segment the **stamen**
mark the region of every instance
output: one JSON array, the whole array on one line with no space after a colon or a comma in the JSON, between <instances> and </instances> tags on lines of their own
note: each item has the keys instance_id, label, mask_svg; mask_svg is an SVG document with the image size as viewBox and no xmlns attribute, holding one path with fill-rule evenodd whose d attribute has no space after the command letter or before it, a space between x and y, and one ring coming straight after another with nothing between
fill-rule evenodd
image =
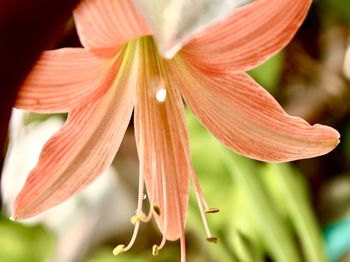
<instances>
[{"instance_id":1,"label":"stamen","mask_svg":"<svg viewBox=\"0 0 350 262\"><path fill-rule=\"evenodd\" d=\"M213 239L218 239L215 237L213 237L210 231L206 217L206 213L215 213L219 211L218 209L214 208L209 208L205 200L203 192L197 179L197 178L193 172L191 172L191 179L193 184L195 188L195 193L197 200L204 227L206 232L207 238L207 240L211 242L216 241Z\"/></svg>"},{"instance_id":2,"label":"stamen","mask_svg":"<svg viewBox=\"0 0 350 262\"><path fill-rule=\"evenodd\" d=\"M166 238L168 227L168 210L167 191L167 181L165 176L165 170L162 170L162 175L163 185L162 183L163 189L163 197L164 219L163 230L164 228L163 235L161 242L159 246L157 246L158 251L157 252L163 248L166 242ZM155 204L152 204L152 208L154 212L157 216L160 216L161 215L161 211L159 206Z\"/></svg>"},{"instance_id":3,"label":"stamen","mask_svg":"<svg viewBox=\"0 0 350 262\"><path fill-rule=\"evenodd\" d=\"M163 203L163 208L164 210L162 212L164 217L163 226L163 234L161 242L159 246L158 245L154 245L152 250L152 254L158 254L159 252L164 246L166 242L166 237L168 229L168 209L167 192L168 188L166 176L164 164L162 167L162 173L161 171L162 177L163 183L162 183ZM151 206L152 209L154 214L159 217L161 214L161 210L159 206L157 204L153 203Z\"/></svg>"},{"instance_id":4,"label":"stamen","mask_svg":"<svg viewBox=\"0 0 350 262\"><path fill-rule=\"evenodd\" d=\"M158 256L159 254L159 250L160 250L158 246L157 245L153 245L152 250L152 255L154 256Z\"/></svg>"},{"instance_id":5,"label":"stamen","mask_svg":"<svg viewBox=\"0 0 350 262\"><path fill-rule=\"evenodd\" d=\"M218 241L218 238L216 237L208 237L207 240L208 242L215 243L215 245Z\"/></svg>"},{"instance_id":6,"label":"stamen","mask_svg":"<svg viewBox=\"0 0 350 262\"><path fill-rule=\"evenodd\" d=\"M147 223L152 219L153 215L153 209L151 208L148 213L146 218L143 220L142 221L142 222Z\"/></svg>"},{"instance_id":7,"label":"stamen","mask_svg":"<svg viewBox=\"0 0 350 262\"><path fill-rule=\"evenodd\" d=\"M157 246L158 251L162 249L165 245L167 239L166 238L166 234L163 234L162 240L159 246L157 245L155 245L153 246Z\"/></svg>"},{"instance_id":8,"label":"stamen","mask_svg":"<svg viewBox=\"0 0 350 262\"><path fill-rule=\"evenodd\" d=\"M152 250L152 254L153 256L157 256L158 255L160 250L165 246L166 241L166 237L167 223L165 223L165 232L163 234L162 240L159 246L155 244L154 246L153 244Z\"/></svg>"},{"instance_id":9,"label":"stamen","mask_svg":"<svg viewBox=\"0 0 350 262\"><path fill-rule=\"evenodd\" d=\"M130 241L128 245L125 247L125 245L119 245L113 250L113 254L117 254L118 255L129 250L133 245L136 239L140 225L140 222L146 221L147 219L146 215L142 212L142 208L144 192L143 193L144 187L144 182L142 173L140 173L139 176L139 181L138 200L137 207L136 212L135 210L136 215L132 216L130 220L133 225L135 225L133 233Z\"/></svg>"},{"instance_id":10,"label":"stamen","mask_svg":"<svg viewBox=\"0 0 350 262\"><path fill-rule=\"evenodd\" d=\"M208 208L210 209L205 209L205 212L206 214L217 213L220 211L218 208Z\"/></svg>"},{"instance_id":11,"label":"stamen","mask_svg":"<svg viewBox=\"0 0 350 262\"><path fill-rule=\"evenodd\" d=\"M204 194L202 190L199 182L197 177L196 176L192 171L191 174L191 179L194 186L195 187L196 195L197 197L198 195L199 199L204 207L205 210L210 210L210 209L205 199Z\"/></svg>"},{"instance_id":12,"label":"stamen","mask_svg":"<svg viewBox=\"0 0 350 262\"><path fill-rule=\"evenodd\" d=\"M158 216L160 216L161 213L160 210L159 206L155 204L152 204L151 208L154 213Z\"/></svg>"},{"instance_id":13,"label":"stamen","mask_svg":"<svg viewBox=\"0 0 350 262\"><path fill-rule=\"evenodd\" d=\"M184 230L182 227L182 230L180 240L180 246L181 258L181 262L185 262L186 260L186 244Z\"/></svg>"},{"instance_id":14,"label":"stamen","mask_svg":"<svg viewBox=\"0 0 350 262\"><path fill-rule=\"evenodd\" d=\"M125 249L125 245L121 244L122 245L119 245L113 249L113 255L116 256L120 255L120 254L124 253Z\"/></svg>"},{"instance_id":15,"label":"stamen","mask_svg":"<svg viewBox=\"0 0 350 262\"><path fill-rule=\"evenodd\" d=\"M145 214L142 211L140 214L132 216L130 220L130 221L133 225L137 225L135 224L139 222L144 222L147 218Z\"/></svg>"}]
</instances>

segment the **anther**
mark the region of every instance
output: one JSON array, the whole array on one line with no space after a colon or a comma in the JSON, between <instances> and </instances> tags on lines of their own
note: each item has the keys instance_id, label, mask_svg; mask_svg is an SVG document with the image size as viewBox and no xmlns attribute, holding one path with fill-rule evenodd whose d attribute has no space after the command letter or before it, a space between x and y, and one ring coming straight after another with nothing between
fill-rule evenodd
<instances>
[{"instance_id":1,"label":"anther","mask_svg":"<svg viewBox=\"0 0 350 262\"><path fill-rule=\"evenodd\" d=\"M216 237L208 237L207 240L208 242L215 243L215 245L218 241L218 238Z\"/></svg>"},{"instance_id":2,"label":"anther","mask_svg":"<svg viewBox=\"0 0 350 262\"><path fill-rule=\"evenodd\" d=\"M205 212L206 214L217 213L220 211L218 208L209 208L205 210Z\"/></svg>"},{"instance_id":3,"label":"anther","mask_svg":"<svg viewBox=\"0 0 350 262\"><path fill-rule=\"evenodd\" d=\"M152 211L158 216L160 216L160 212L161 214L159 206L155 204L152 204Z\"/></svg>"},{"instance_id":4,"label":"anther","mask_svg":"<svg viewBox=\"0 0 350 262\"><path fill-rule=\"evenodd\" d=\"M153 245L152 250L152 255L154 256L158 256L159 254L159 249L158 245Z\"/></svg>"},{"instance_id":5,"label":"anther","mask_svg":"<svg viewBox=\"0 0 350 262\"><path fill-rule=\"evenodd\" d=\"M113 249L113 255L115 256L119 255L123 253L125 248L125 245L122 244L117 246Z\"/></svg>"},{"instance_id":6,"label":"anther","mask_svg":"<svg viewBox=\"0 0 350 262\"><path fill-rule=\"evenodd\" d=\"M147 216L143 213L140 213L140 214L132 216L130 220L130 222L134 225L135 225L139 222L142 222L147 220Z\"/></svg>"}]
</instances>

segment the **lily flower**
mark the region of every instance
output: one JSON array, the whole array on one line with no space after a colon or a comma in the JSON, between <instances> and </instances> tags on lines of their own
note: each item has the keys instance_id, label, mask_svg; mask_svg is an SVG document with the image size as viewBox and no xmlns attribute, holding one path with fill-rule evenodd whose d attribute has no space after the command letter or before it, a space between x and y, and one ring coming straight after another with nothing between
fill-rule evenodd
<instances>
[{"instance_id":1,"label":"lily flower","mask_svg":"<svg viewBox=\"0 0 350 262\"><path fill-rule=\"evenodd\" d=\"M86 187L108 167L116 154L133 113L136 139L140 164L139 179L139 198L136 213L131 219L136 228L128 246L120 245L113 251L116 255L130 249L135 239L140 223L149 220L153 214L163 236L161 243L153 247L153 253L157 254L167 240L180 240L182 261L185 261L185 226L190 180L194 186L208 241L216 242L216 238L211 235L206 219L206 214L219 211L207 205L191 164L188 134L185 121L183 99L202 124L222 143L239 154L255 159L271 162L281 162L314 157L328 153L338 144L339 134L336 130L319 124L311 125L302 119L288 115L273 97L258 84L245 72L261 64L285 46L291 40L307 13L312 0L258 0L234 11L228 18L209 27L190 40L172 59L164 59L159 54L150 29L130 0L84 0L74 12L76 26L83 48L66 48L44 52L23 85L18 95L16 107L40 113L68 112L66 123L45 145L36 166L29 175L15 202L14 218L19 219L28 218L61 203ZM141 211L145 184L151 206L148 214Z\"/></svg>"}]
</instances>

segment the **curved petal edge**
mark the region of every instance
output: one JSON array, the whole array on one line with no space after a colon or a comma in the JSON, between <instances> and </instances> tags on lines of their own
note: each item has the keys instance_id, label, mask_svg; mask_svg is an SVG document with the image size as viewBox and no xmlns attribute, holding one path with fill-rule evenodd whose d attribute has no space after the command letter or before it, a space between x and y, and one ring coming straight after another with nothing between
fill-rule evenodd
<instances>
[{"instance_id":1,"label":"curved petal edge","mask_svg":"<svg viewBox=\"0 0 350 262\"><path fill-rule=\"evenodd\" d=\"M207 127L215 137L225 145L238 153L248 157L267 162L283 162L319 156L327 153L334 149L339 142L339 133L333 128L319 124L311 125L301 118L289 116L272 96L245 73L232 73L218 77L208 76L188 65L178 56L174 63L170 64L172 80L180 89L187 104L203 125Z\"/></svg>"}]
</instances>

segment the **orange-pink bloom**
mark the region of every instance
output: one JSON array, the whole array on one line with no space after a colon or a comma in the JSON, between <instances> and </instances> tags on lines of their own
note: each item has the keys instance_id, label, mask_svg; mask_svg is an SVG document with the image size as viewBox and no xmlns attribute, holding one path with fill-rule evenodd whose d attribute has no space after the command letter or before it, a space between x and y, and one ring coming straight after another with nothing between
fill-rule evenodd
<instances>
[{"instance_id":1,"label":"orange-pink bloom","mask_svg":"<svg viewBox=\"0 0 350 262\"><path fill-rule=\"evenodd\" d=\"M190 178L194 186L209 240L216 240L211 235L205 220L205 212L216 211L208 208L192 168L182 97L196 116L223 144L242 155L263 161L278 162L314 157L327 153L337 145L339 137L337 130L321 125L310 125L302 119L288 115L270 94L244 72L261 64L287 44L300 26L309 8L311 0L259 0L234 11L230 17L208 28L185 45L173 59L165 60L159 55L150 29L129 0L86 0L73 12L78 32L83 48L66 48L44 52L40 59L24 83L18 95L16 107L32 111L45 113L68 112L68 118L64 127L49 140L43 149L37 165L31 172L15 203L14 217L19 219L33 216L64 201L88 185L109 166L119 147L133 112L136 139L140 165L139 205L133 220L137 232L140 222L150 219L142 211L143 184L145 184L155 218L164 237L160 246L154 246L154 253L163 246L166 240L181 240L182 260L185 260L185 246L184 233ZM129 249L135 237L136 232L129 246L117 246L116 254Z\"/></svg>"}]
</instances>

